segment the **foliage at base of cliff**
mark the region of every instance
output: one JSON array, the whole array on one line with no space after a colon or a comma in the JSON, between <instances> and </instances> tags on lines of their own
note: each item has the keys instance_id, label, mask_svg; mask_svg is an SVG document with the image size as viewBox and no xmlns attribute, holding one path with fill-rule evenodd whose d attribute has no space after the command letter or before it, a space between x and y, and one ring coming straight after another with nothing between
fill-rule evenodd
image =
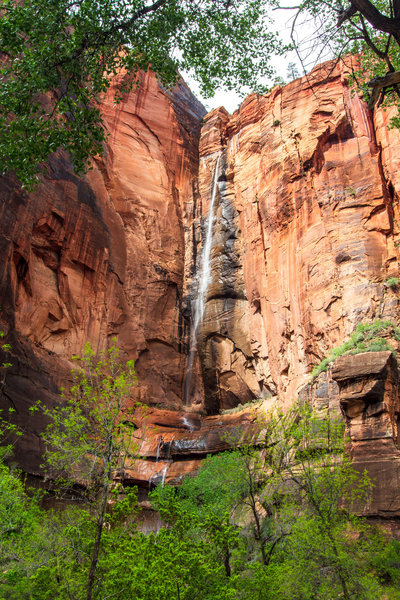
<instances>
[{"instance_id":1,"label":"foliage at base of cliff","mask_svg":"<svg viewBox=\"0 0 400 600\"><path fill-rule=\"evenodd\" d=\"M267 423L265 440L260 448L246 447L206 459L197 477L185 479L181 488L158 487L153 494L153 501L166 524L158 532L147 535L138 532L135 525L135 490L116 489L107 510L93 596L97 600L155 600L331 600L338 597L347 600L400 600L400 545L352 513L352 504L365 500L370 484L367 478L354 472L343 454L343 431L341 423L319 419L303 408L285 415L278 413ZM67 505L61 510L42 510L39 497L27 494L17 473L2 465L0 469L0 514L1 518L0 559L0 600L84 600L91 553L96 533L96 513L93 506Z\"/></svg>"}]
</instances>

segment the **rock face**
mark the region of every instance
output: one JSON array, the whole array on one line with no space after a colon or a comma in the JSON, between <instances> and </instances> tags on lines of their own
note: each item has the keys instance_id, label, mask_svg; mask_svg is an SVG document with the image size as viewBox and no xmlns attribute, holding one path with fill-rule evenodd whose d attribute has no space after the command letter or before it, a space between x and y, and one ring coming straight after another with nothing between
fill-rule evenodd
<instances>
[{"instance_id":1,"label":"rock face","mask_svg":"<svg viewBox=\"0 0 400 600\"><path fill-rule=\"evenodd\" d=\"M398 294L384 285L386 278L398 275L398 225L393 206L400 183L398 173L399 150L398 135L385 128L385 114L377 114L377 135L367 107L349 88L345 68L328 64L315 69L307 78L297 80L283 88L276 88L266 96L250 95L231 118L222 108L207 115L200 140L199 203L193 207L192 236L187 257L187 295L192 294L189 265L199 262L202 224L207 211L217 157L221 156L222 165L211 262L212 280L209 286L204 325L199 337L199 353L202 358L207 412L211 412L259 397L278 394L281 403L291 402L308 379L312 366L323 358L328 350L343 342L359 322L372 320L378 317L396 319L398 315Z\"/></svg>"},{"instance_id":2,"label":"rock face","mask_svg":"<svg viewBox=\"0 0 400 600\"><path fill-rule=\"evenodd\" d=\"M208 455L224 451L241 443L249 444L256 439L260 429L256 424L256 411L244 411L234 414L205 417L198 414L154 409L149 409L142 418L136 418L135 421L139 426L135 434L138 444L139 454L142 458L136 461L131 469L127 469L124 474L124 482L150 488L162 482L178 485L184 476L197 471L203 459Z\"/></svg>"},{"instance_id":3,"label":"rock face","mask_svg":"<svg viewBox=\"0 0 400 600\"><path fill-rule=\"evenodd\" d=\"M186 358L186 334L181 310L185 251L183 217L185 206L192 199L197 168L199 128L204 109L183 84L171 92L163 92L152 73L141 74L140 87L126 96L118 106L113 106L113 89L104 100L102 108L109 136L104 157L95 161L94 168L85 179L77 179L64 155L52 160L38 189L29 197L15 187L15 183L7 178L1 181L1 226L0 239L2 258L0 269L0 325L13 349L3 391L3 404L14 407L18 424L28 433L18 451L18 459L27 471L36 472L40 463L40 445L37 435L42 425L29 415L28 406L39 399L50 404L56 400L58 387L68 381L72 355L81 353L84 343L89 340L95 350L106 348L111 337L116 336L124 357L134 359L140 383L135 392L142 402L158 402L169 407L180 407Z\"/></svg>"},{"instance_id":4,"label":"rock face","mask_svg":"<svg viewBox=\"0 0 400 600\"><path fill-rule=\"evenodd\" d=\"M313 388L306 388L312 366L332 348L342 343L360 322L381 318L398 320L398 293L384 282L399 275L400 134L386 127L390 116L379 109L373 119L366 106L348 86L345 66L328 64L318 67L308 76L264 96L250 95L231 117L222 107L207 115L199 138L203 109L183 84L171 92L163 91L150 73L140 75L140 85L114 107L112 89L101 104L109 136L104 156L95 160L94 169L83 179L76 178L65 156L53 158L37 191L28 197L9 179L0 180L1 205L0 326L13 348L10 367L2 384L2 403L16 409L16 420L26 433L16 455L25 470L37 474L41 451L38 434L43 424L27 410L37 399L54 404L60 385L69 381L70 357L81 352L87 339L99 351L115 336L125 359L135 359L139 383L132 398L151 406L147 424L139 423L138 438L143 459L128 475L131 481L147 487L163 479L174 482L195 469L206 454L226 448L229 437L254 435L253 411L219 415L220 411L260 399L288 404L300 394L326 407L342 402L352 439L355 461L376 465L397 464L395 424L397 386L391 359L370 355L366 373L360 371L365 356L350 359L345 376L335 372L336 383L324 373ZM210 229L212 236L209 261L210 275L204 298L204 315L197 332L194 357L188 386L187 370L194 310L202 269L204 243ZM375 497L375 514L390 513L386 499ZM383 395L371 404L368 385L375 380ZM213 188L216 192L213 223L207 222ZM355 415L345 397L349 392L357 395ZM384 425L387 441L376 442ZM369 424L359 425L365 414ZM391 470L392 489L396 477Z\"/></svg>"},{"instance_id":5,"label":"rock face","mask_svg":"<svg viewBox=\"0 0 400 600\"><path fill-rule=\"evenodd\" d=\"M339 384L340 404L345 418L348 435L350 439L350 451L354 468L362 472L366 469L373 483L370 502L366 509L367 514L371 516L387 517L398 516L400 512L400 428L399 374L396 361L391 352L371 352L371 353L340 357L336 362L332 372L333 379Z\"/></svg>"}]
</instances>

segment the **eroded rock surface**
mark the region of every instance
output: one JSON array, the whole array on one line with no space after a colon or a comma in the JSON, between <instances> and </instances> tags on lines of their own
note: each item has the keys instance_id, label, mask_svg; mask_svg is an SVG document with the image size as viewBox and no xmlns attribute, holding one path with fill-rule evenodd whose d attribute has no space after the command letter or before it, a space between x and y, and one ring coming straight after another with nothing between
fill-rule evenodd
<instances>
[{"instance_id":1,"label":"eroded rock surface","mask_svg":"<svg viewBox=\"0 0 400 600\"><path fill-rule=\"evenodd\" d=\"M186 334L181 311L184 263L183 213L185 205L192 200L194 180L198 165L198 134L204 110L183 84L171 92L163 92L152 73L140 76L140 86L125 96L120 104L114 105L112 89L102 104L105 124L109 135L104 157L95 161L94 169L82 180L75 176L66 158L61 155L51 160L41 183L35 192L29 196L17 188L11 179L1 179L0 240L2 259L0 267L0 325L13 349L3 391L3 405L14 407L17 421L27 435L17 451L22 466L29 472L37 471L40 460L40 445L37 435L42 425L26 409L38 399L52 405L58 397L57 390L62 383L68 387L71 355L82 353L83 344L88 340L96 351L104 349L115 335L123 358L135 360L139 383L135 391L136 398L146 403L159 402L166 406L181 406L182 388L186 359Z\"/></svg>"},{"instance_id":2,"label":"eroded rock surface","mask_svg":"<svg viewBox=\"0 0 400 600\"><path fill-rule=\"evenodd\" d=\"M266 96L250 95L231 117L221 108L207 115L200 140L199 201L194 207L187 264L199 263L202 225L206 216L217 157L221 156L223 168L220 176L219 199L211 260L212 274L203 328L199 335L199 353L202 359L206 409L210 412L242 402L277 393L282 403L290 403L308 380L312 366L323 358L328 350L342 343L360 322L381 318L398 319L398 295L383 282L389 277L398 275L398 222L395 217L398 185L399 135L384 128L388 118L380 112L377 116L377 137L368 107L348 86L348 74L343 66L328 64L316 68L308 77L297 80L283 88L278 87ZM191 284L187 265L187 297L192 297L196 282Z\"/></svg>"},{"instance_id":3,"label":"eroded rock surface","mask_svg":"<svg viewBox=\"0 0 400 600\"><path fill-rule=\"evenodd\" d=\"M207 417L194 413L186 413L156 409L151 409L133 418L139 426L135 432L140 460L135 461L133 466L125 471L124 476L125 482L150 488L162 482L175 484L179 484L184 476L195 473L198 469L202 460L208 455L224 451L243 443L249 444L258 437L260 428L257 424L257 411L243 411L233 414L227 414Z\"/></svg>"},{"instance_id":4,"label":"eroded rock surface","mask_svg":"<svg viewBox=\"0 0 400 600\"><path fill-rule=\"evenodd\" d=\"M125 359L135 359L139 382L132 399L151 405L148 424L135 432L143 459L127 476L145 488L163 480L177 483L183 474L195 471L204 455L226 449L229 437L252 433L252 411L220 416L218 411L277 395L281 404L292 402L300 391L326 407L337 401L338 386L324 374L315 388L306 388L312 366L332 348L342 343L360 322L381 318L398 319L398 292L384 284L388 277L399 276L399 189L400 135L387 127L389 115L378 109L374 122L364 102L350 90L344 65L321 65L308 76L264 96L250 95L232 116L220 107L206 117L198 147L200 124L204 111L184 85L170 93L161 89L152 74L142 74L139 85L115 107L111 90L101 105L109 135L104 157L95 161L94 168L83 180L75 177L65 156L53 158L37 191L28 197L9 179L0 180L1 206L0 324L13 350L3 388L3 405L15 408L17 423L27 432L17 449L17 458L27 472L37 473L42 451L38 434L44 423L27 409L38 399L51 405L58 397L58 388L69 383L70 356L80 353L86 340L101 351L114 335ZM184 397L192 315L213 184L217 185L210 277L203 319L198 331L191 395ZM353 443L368 458L390 449L395 464L395 441L378 443L371 437ZM390 422L379 411L368 416L373 431ZM382 495L374 500L377 511L391 513ZM385 385L383 406L392 392ZM362 376L375 377L374 365Z\"/></svg>"},{"instance_id":5,"label":"eroded rock surface","mask_svg":"<svg viewBox=\"0 0 400 600\"><path fill-rule=\"evenodd\" d=\"M366 470L373 484L370 501L365 510L369 516L390 517L400 515L400 413L399 376L397 364L391 352L373 352L364 354L344 356L337 359L332 372L333 379L338 383L341 407L345 417L347 432L350 439L350 450L353 466L362 473Z\"/></svg>"}]
</instances>

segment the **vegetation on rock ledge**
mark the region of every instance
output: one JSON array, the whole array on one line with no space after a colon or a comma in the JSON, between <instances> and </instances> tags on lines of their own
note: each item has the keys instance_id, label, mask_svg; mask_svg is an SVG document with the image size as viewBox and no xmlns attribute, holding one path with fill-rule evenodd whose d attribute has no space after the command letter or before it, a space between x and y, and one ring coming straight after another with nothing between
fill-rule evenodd
<instances>
[{"instance_id":1,"label":"vegetation on rock ledge","mask_svg":"<svg viewBox=\"0 0 400 600\"><path fill-rule=\"evenodd\" d=\"M389 320L384 321L377 319L370 323L359 324L353 333L347 341L341 345L331 350L325 358L319 364L315 366L312 372L313 381L320 373L328 370L329 365L335 361L340 356L348 354L354 354L389 350L395 354L394 348L388 340L391 337L400 342L400 327L395 325ZM381 336L385 333L385 337Z\"/></svg>"}]
</instances>

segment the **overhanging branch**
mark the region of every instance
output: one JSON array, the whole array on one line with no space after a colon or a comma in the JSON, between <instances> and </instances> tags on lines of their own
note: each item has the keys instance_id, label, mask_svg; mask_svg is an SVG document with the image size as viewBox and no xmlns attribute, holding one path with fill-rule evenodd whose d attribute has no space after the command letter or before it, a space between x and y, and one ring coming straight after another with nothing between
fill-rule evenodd
<instances>
[{"instance_id":1,"label":"overhanging branch","mask_svg":"<svg viewBox=\"0 0 400 600\"><path fill-rule=\"evenodd\" d=\"M368 105L368 106L372 111L378 101L382 91L390 87L398 85L400 82L400 71L394 71L396 72L391 72L382 77L377 77L373 79L368 83L368 87L372 88L371 96Z\"/></svg>"},{"instance_id":2,"label":"overhanging branch","mask_svg":"<svg viewBox=\"0 0 400 600\"><path fill-rule=\"evenodd\" d=\"M398 2L396 2L396 6L395 17L388 17L380 12L369 0L351 0L350 6L343 11L339 16L336 26L340 27L345 21L349 19L357 13L360 13L376 30L391 34L397 39L400 35L400 19L397 13L398 6Z\"/></svg>"}]
</instances>

